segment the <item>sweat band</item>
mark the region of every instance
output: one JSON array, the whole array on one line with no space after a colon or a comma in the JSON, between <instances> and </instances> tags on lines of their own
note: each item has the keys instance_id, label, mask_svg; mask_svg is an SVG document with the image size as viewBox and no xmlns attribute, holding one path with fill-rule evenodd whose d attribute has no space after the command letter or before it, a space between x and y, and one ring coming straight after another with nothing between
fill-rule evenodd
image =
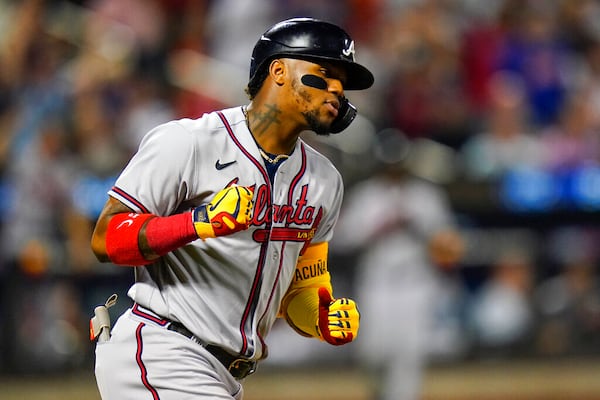
<instances>
[{"instance_id":1,"label":"sweat band","mask_svg":"<svg viewBox=\"0 0 600 400\"><path fill-rule=\"evenodd\" d=\"M160 257L198 238L192 218L191 212L184 212L186 213L172 215L167 217L156 217L151 219L146 226L145 232L147 243L151 250Z\"/></svg>"},{"instance_id":2,"label":"sweat band","mask_svg":"<svg viewBox=\"0 0 600 400\"><path fill-rule=\"evenodd\" d=\"M106 251L112 263L119 265L123 265L134 266L145 265L149 263L142 254L139 247L139 233L146 221L154 216L151 214L120 213L113 216L109 222L106 233Z\"/></svg>"},{"instance_id":3,"label":"sweat band","mask_svg":"<svg viewBox=\"0 0 600 400\"><path fill-rule=\"evenodd\" d=\"M107 252L112 262L119 265L145 265L151 262L144 257L139 247L139 234L145 223L145 232L146 242L151 251L157 255L162 256L198 238L192 221L191 212L187 212L166 217L160 217L150 214L123 213L115 215L109 222L106 237L106 246Z\"/></svg>"}]
</instances>

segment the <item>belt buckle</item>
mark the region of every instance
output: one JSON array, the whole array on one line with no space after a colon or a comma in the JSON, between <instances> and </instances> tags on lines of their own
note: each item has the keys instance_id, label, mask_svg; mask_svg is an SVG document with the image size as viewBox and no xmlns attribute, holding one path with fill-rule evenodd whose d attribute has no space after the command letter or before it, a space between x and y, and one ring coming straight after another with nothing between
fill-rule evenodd
<instances>
[{"instance_id":1,"label":"belt buckle","mask_svg":"<svg viewBox=\"0 0 600 400\"><path fill-rule=\"evenodd\" d=\"M239 379L245 378L247 376L255 372L256 368L256 362L241 358L239 358L232 361L227 370L235 377Z\"/></svg>"}]
</instances>

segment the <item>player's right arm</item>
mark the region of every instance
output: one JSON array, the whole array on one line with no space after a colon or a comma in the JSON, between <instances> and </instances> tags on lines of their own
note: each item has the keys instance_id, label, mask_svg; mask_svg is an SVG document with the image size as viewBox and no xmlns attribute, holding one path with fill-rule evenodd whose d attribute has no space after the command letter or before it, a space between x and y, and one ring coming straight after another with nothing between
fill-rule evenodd
<instances>
[{"instance_id":1,"label":"player's right arm","mask_svg":"<svg viewBox=\"0 0 600 400\"><path fill-rule=\"evenodd\" d=\"M92 235L91 246L93 252L100 262L111 262L106 249L106 234L109 222L112 217L117 214L121 214L134 213L131 209L119 201L111 197L107 200L98 219Z\"/></svg>"},{"instance_id":2,"label":"player's right arm","mask_svg":"<svg viewBox=\"0 0 600 400\"><path fill-rule=\"evenodd\" d=\"M92 236L91 247L99 261L131 266L146 265L163 255L197 239L205 239L228 235L249 228L253 204L252 199L253 194L250 188L238 186L230 186L217 193L210 203L201 205L190 211L184 213L163 217L147 213L143 214L137 213L119 201L110 196L99 217Z\"/></svg>"}]
</instances>

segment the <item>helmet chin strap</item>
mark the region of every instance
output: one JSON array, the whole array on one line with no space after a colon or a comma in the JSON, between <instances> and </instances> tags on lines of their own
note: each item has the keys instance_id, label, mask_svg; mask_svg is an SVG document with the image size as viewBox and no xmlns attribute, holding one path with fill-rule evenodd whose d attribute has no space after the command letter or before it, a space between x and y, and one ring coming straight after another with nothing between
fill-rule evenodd
<instances>
[{"instance_id":1,"label":"helmet chin strap","mask_svg":"<svg viewBox=\"0 0 600 400\"><path fill-rule=\"evenodd\" d=\"M344 97L340 97L340 108L338 111L338 115L332 123L330 129L330 133L338 133L347 128L356 116L357 111L355 106L354 106ZM323 78L310 74L306 74L301 77L301 81L304 85L318 89L323 90L327 89L327 83Z\"/></svg>"}]
</instances>

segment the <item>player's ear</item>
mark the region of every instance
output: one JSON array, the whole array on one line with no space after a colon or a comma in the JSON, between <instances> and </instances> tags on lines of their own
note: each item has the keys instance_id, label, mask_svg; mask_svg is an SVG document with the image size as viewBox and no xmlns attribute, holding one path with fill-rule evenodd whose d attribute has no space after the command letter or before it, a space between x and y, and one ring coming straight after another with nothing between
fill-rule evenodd
<instances>
[{"instance_id":1,"label":"player's ear","mask_svg":"<svg viewBox=\"0 0 600 400\"><path fill-rule=\"evenodd\" d=\"M285 77L287 70L287 65L280 59L275 59L270 62L269 68L269 73L275 83L280 86L284 84Z\"/></svg>"}]
</instances>

